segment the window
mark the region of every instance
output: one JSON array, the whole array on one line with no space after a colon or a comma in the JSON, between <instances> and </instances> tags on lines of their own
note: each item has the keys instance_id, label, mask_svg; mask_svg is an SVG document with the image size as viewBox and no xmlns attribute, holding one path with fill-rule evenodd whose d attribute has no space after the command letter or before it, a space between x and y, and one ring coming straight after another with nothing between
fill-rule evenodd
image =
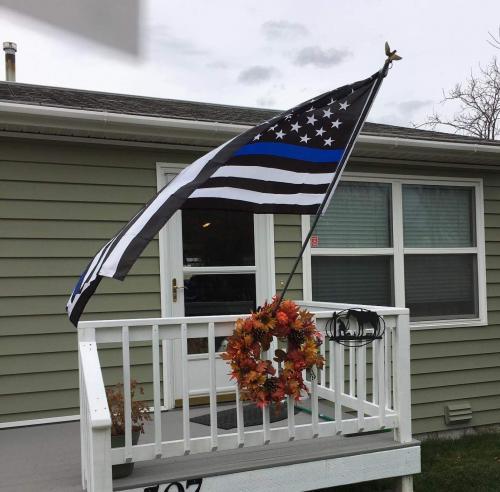
<instances>
[{"instance_id":1,"label":"window","mask_svg":"<svg viewBox=\"0 0 500 492\"><path fill-rule=\"evenodd\" d=\"M403 305L409 308L413 326L451 326L486 323L486 314L482 204L481 181L424 180L420 179L350 176L342 180L325 214L321 218L313 235L309 249L310 262L304 261L304 296L315 301L340 302L377 305ZM303 219L304 236L309 229L309 216Z\"/></svg>"}]
</instances>

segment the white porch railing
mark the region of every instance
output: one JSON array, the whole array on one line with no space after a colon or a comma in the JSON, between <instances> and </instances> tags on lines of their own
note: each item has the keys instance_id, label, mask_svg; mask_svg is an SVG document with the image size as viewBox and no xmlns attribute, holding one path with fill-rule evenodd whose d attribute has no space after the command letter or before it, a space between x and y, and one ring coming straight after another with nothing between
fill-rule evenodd
<instances>
[{"instance_id":1,"label":"white porch railing","mask_svg":"<svg viewBox=\"0 0 500 492\"><path fill-rule=\"evenodd\" d=\"M386 329L383 339L375 341L370 347L347 348L326 339L321 349L326 358L326 367L307 383L310 389L311 422L296 425L292 400L288 399L288 419L282 427L271 427L269 409L263 410L263 427L257 430L244 428L242 403L239 398L237 386L217 386L215 337L231 336L237 316L212 316L206 317L139 319L83 322L79 323L79 345L81 424L82 486L90 492L107 492L112 490L111 465L250 446L257 446L296 439L309 439L394 428L396 441L407 442L411 440L410 394L409 320L408 309L370 306L385 318ZM134 342L147 342L151 347L151 359L153 379L153 402L154 442L132 446L132 425L130 411L130 344ZM126 419L124 447L111 449L110 438L111 422L97 350L99 344L120 344L122 350ZM163 440L161 410L172 408L175 401L172 387L174 366L173 342L180 341L180 351L182 391L182 439ZM208 388L190 391L189 376L188 338L208 337L208 355L207 360ZM210 434L204 437L190 437L190 397L204 393L209 396ZM217 393L235 392L236 400L237 429L234 433L219 433L217 426ZM318 329L324 333L326 323L335 311L355 306L342 304L303 302L315 315ZM333 421L320 421L318 399L334 404ZM371 371L367 371L367 352L371 360ZM161 378L165 383L161 393ZM371 389L367 391L371 379Z\"/></svg>"}]
</instances>

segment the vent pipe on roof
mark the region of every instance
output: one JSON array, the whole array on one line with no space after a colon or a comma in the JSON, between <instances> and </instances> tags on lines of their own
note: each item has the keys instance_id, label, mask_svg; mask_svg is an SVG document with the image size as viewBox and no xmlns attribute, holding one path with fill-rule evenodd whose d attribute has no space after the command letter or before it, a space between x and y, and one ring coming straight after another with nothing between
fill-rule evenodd
<instances>
[{"instance_id":1,"label":"vent pipe on roof","mask_svg":"<svg viewBox=\"0 0 500 492\"><path fill-rule=\"evenodd\" d=\"M15 55L17 51L17 47L16 43L10 42L3 42L3 49L5 53L5 67L6 81L11 82L16 82L15 59Z\"/></svg>"}]
</instances>

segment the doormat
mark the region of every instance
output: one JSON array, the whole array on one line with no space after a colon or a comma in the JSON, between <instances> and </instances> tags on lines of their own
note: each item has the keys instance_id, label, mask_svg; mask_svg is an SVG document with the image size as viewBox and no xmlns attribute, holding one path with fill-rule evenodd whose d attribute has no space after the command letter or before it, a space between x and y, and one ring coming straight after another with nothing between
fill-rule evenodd
<instances>
[{"instance_id":1,"label":"doormat","mask_svg":"<svg viewBox=\"0 0 500 492\"><path fill-rule=\"evenodd\" d=\"M233 408L217 412L217 427L224 430L229 430L237 427L237 419L236 408ZM262 425L262 410L258 408L255 404L250 404L243 407L243 412L244 426L247 427ZM271 423L287 419L288 415L286 403L279 410L274 406L270 407L270 421ZM196 423L208 426L210 426L210 414L205 414L203 415L191 418L190 421ZM297 414L300 410L294 407L294 414Z\"/></svg>"}]
</instances>

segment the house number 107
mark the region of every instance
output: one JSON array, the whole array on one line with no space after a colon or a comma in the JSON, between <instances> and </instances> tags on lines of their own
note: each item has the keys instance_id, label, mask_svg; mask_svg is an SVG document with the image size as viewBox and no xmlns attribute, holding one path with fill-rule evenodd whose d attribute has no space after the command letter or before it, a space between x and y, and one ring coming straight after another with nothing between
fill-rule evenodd
<instances>
[{"instance_id":1,"label":"house number 107","mask_svg":"<svg viewBox=\"0 0 500 492\"><path fill-rule=\"evenodd\" d=\"M144 492L199 492L201 489L202 481L201 477L200 479L191 479L186 481L185 487L179 482L173 482L166 484L159 484L155 486L151 486L144 489Z\"/></svg>"}]
</instances>

